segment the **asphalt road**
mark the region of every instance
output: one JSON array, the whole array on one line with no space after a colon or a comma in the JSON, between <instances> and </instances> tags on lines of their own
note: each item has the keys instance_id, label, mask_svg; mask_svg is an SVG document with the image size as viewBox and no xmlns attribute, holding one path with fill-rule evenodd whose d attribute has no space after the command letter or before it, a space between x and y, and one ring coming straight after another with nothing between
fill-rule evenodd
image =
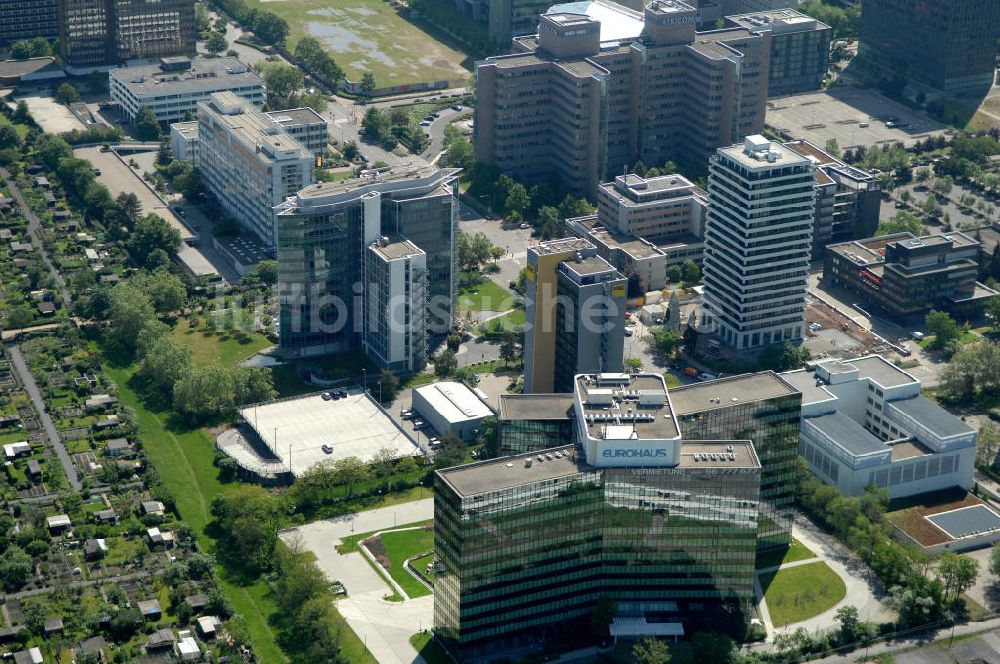
<instances>
[{"instance_id":1,"label":"asphalt road","mask_svg":"<svg viewBox=\"0 0 1000 664\"><path fill-rule=\"evenodd\" d=\"M71 458L61 440L54 424L47 410L39 389L17 345L9 345L8 350L13 366L19 377L21 383L32 402L41 420L42 424L50 443L62 465L66 476L73 490L78 492L82 487Z\"/></svg>"}]
</instances>

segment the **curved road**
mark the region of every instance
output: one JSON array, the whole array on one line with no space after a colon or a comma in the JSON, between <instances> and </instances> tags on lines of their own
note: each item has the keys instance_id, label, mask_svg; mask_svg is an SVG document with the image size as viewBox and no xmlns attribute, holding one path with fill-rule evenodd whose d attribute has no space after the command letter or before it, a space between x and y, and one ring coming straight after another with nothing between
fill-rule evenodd
<instances>
[{"instance_id":1,"label":"curved road","mask_svg":"<svg viewBox=\"0 0 1000 664\"><path fill-rule=\"evenodd\" d=\"M61 440L54 424L46 408L42 396L33 376L30 371L18 346L10 344L8 351L14 368L18 375L22 385L29 396L39 416L46 434L62 465L66 476L73 490L80 491L82 487L71 458Z\"/></svg>"}]
</instances>

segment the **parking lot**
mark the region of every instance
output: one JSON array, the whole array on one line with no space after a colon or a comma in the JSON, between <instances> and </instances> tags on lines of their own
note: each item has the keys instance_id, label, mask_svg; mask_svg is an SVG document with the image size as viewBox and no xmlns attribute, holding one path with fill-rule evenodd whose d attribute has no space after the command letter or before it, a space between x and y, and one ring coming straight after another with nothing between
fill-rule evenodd
<instances>
[{"instance_id":1,"label":"parking lot","mask_svg":"<svg viewBox=\"0 0 1000 664\"><path fill-rule=\"evenodd\" d=\"M882 95L875 89L863 89L847 86L835 86L825 91L785 97L768 101L767 124L789 135L809 140L822 147L829 139L836 139L841 149L859 146L900 142L910 145L931 135L943 133L945 126ZM898 122L910 126L890 128L884 122L891 117L898 118Z\"/></svg>"}]
</instances>

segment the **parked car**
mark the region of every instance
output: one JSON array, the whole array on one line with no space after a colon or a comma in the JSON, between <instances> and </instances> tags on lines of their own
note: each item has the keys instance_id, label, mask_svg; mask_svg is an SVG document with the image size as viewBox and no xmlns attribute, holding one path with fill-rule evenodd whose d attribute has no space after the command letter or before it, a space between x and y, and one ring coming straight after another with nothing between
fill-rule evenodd
<instances>
[{"instance_id":1,"label":"parked car","mask_svg":"<svg viewBox=\"0 0 1000 664\"><path fill-rule=\"evenodd\" d=\"M333 451L333 447L327 444L323 444L321 447L322 451L326 454L331 454Z\"/></svg>"},{"instance_id":2,"label":"parked car","mask_svg":"<svg viewBox=\"0 0 1000 664\"><path fill-rule=\"evenodd\" d=\"M624 330L624 336L629 337L633 336L633 330L630 328L626 327Z\"/></svg>"},{"instance_id":3,"label":"parked car","mask_svg":"<svg viewBox=\"0 0 1000 664\"><path fill-rule=\"evenodd\" d=\"M527 223L521 223L519 226L520 229L525 230L530 229L531 225Z\"/></svg>"},{"instance_id":4,"label":"parked car","mask_svg":"<svg viewBox=\"0 0 1000 664\"><path fill-rule=\"evenodd\" d=\"M339 399L340 398L347 398L349 395L346 389L340 389L335 391L335 394L337 394Z\"/></svg>"},{"instance_id":5,"label":"parked car","mask_svg":"<svg viewBox=\"0 0 1000 664\"><path fill-rule=\"evenodd\" d=\"M427 127L431 126L432 122L428 120L422 120L419 124L420 126Z\"/></svg>"},{"instance_id":6,"label":"parked car","mask_svg":"<svg viewBox=\"0 0 1000 664\"><path fill-rule=\"evenodd\" d=\"M716 375L708 372L705 372L698 374L697 379L704 382L707 381L714 380L718 377Z\"/></svg>"},{"instance_id":7,"label":"parked car","mask_svg":"<svg viewBox=\"0 0 1000 664\"><path fill-rule=\"evenodd\" d=\"M328 401L334 398L330 391L326 391L321 394L323 400Z\"/></svg>"},{"instance_id":8,"label":"parked car","mask_svg":"<svg viewBox=\"0 0 1000 664\"><path fill-rule=\"evenodd\" d=\"M443 442L439 440L435 440L435 441L429 444L432 450L433 449L439 449L439 448L444 446Z\"/></svg>"},{"instance_id":9,"label":"parked car","mask_svg":"<svg viewBox=\"0 0 1000 664\"><path fill-rule=\"evenodd\" d=\"M910 332L910 337L914 340L919 342L925 338L925 334L921 332L917 331Z\"/></svg>"},{"instance_id":10,"label":"parked car","mask_svg":"<svg viewBox=\"0 0 1000 664\"><path fill-rule=\"evenodd\" d=\"M407 409L402 409L400 412L400 417L404 420L408 420L412 419L415 415L414 411Z\"/></svg>"},{"instance_id":11,"label":"parked car","mask_svg":"<svg viewBox=\"0 0 1000 664\"><path fill-rule=\"evenodd\" d=\"M417 419L413 420L413 424L414 430L421 430L427 427L429 425L422 420Z\"/></svg>"},{"instance_id":12,"label":"parked car","mask_svg":"<svg viewBox=\"0 0 1000 664\"><path fill-rule=\"evenodd\" d=\"M464 110L464 107L461 105L455 104L457 105L452 106L452 110L461 112L460 111Z\"/></svg>"},{"instance_id":13,"label":"parked car","mask_svg":"<svg viewBox=\"0 0 1000 664\"><path fill-rule=\"evenodd\" d=\"M869 123L865 122L862 122L858 124L859 128L867 128L869 127Z\"/></svg>"}]
</instances>

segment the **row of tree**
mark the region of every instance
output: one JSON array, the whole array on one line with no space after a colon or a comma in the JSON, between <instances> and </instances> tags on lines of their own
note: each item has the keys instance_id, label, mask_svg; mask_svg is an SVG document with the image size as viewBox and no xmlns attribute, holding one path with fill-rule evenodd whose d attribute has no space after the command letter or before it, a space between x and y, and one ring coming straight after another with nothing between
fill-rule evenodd
<instances>
[{"instance_id":1,"label":"row of tree","mask_svg":"<svg viewBox=\"0 0 1000 664\"><path fill-rule=\"evenodd\" d=\"M289 33L289 25L285 20L273 12L249 6L245 0L213 0L214 4L238 23L250 29L261 42L278 46L284 45Z\"/></svg>"},{"instance_id":2,"label":"row of tree","mask_svg":"<svg viewBox=\"0 0 1000 664\"><path fill-rule=\"evenodd\" d=\"M427 140L426 135L416 119L406 110L402 108L396 108L387 112L371 106L367 111L362 122L362 136L369 142L376 143L386 150L393 150L398 143L402 143L412 152L420 152Z\"/></svg>"}]
</instances>

